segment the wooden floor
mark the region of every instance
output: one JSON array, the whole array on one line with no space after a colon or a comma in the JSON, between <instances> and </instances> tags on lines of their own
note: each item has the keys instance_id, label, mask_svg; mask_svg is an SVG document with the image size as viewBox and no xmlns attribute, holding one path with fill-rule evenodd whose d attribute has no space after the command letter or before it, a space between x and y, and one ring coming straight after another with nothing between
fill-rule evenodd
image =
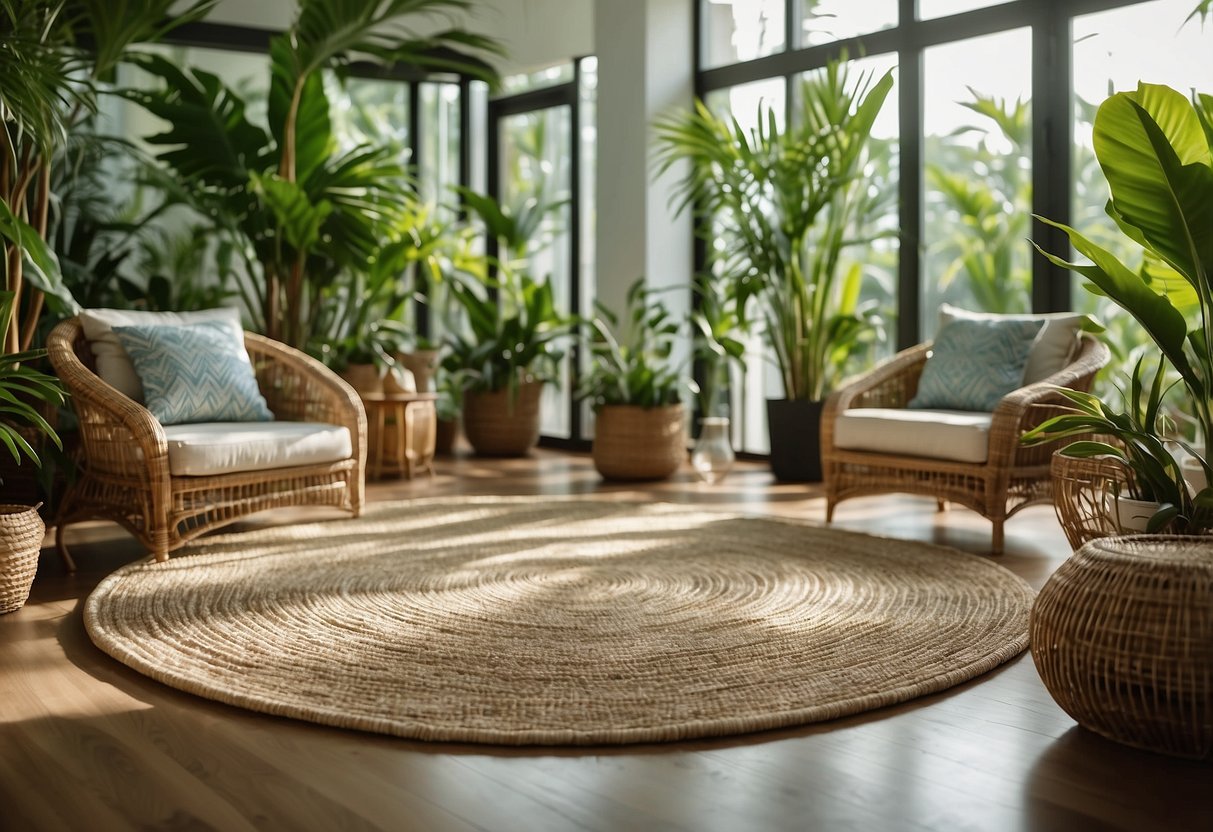
<instances>
[{"instance_id":1,"label":"wooden floor","mask_svg":"<svg viewBox=\"0 0 1213 832\"><path fill-rule=\"evenodd\" d=\"M80 573L66 577L53 550L44 551L31 599L23 610L0 618L0 830L214 829L221 830L730 830L787 829L862 830L1213 830L1213 767L1124 748L1076 727L1044 691L1028 655L959 688L903 705L825 724L710 741L595 749L516 749L409 742L254 714L175 691L129 670L93 647L82 626L81 602L103 576L142 553L117 527L100 525L73 533ZM824 521L824 501L812 486L773 485L764 466L742 465L720 486L699 485L686 470L672 482L644 488L602 486L586 457L545 452L527 461L439 460L436 478L371 486L372 500L439 495L604 493L626 498L696 502ZM936 514L933 500L889 496L841 504L836 526L883 535L933 541L980 553L989 549L989 525L965 509ZM1004 564L1038 588L1069 552L1050 510L1032 509L1008 523ZM291 521L292 511L259 515L250 526Z\"/></svg>"}]
</instances>

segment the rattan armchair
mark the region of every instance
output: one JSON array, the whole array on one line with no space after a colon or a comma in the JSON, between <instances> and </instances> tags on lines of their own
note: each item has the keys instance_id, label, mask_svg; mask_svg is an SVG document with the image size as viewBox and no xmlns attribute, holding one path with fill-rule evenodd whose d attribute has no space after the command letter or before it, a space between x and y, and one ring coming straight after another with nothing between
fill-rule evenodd
<instances>
[{"instance_id":1,"label":"rattan armchair","mask_svg":"<svg viewBox=\"0 0 1213 832\"><path fill-rule=\"evenodd\" d=\"M977 511L993 523L992 552L1002 553L1005 520L1028 505L1052 502L1050 467L1052 455L1064 442L1022 447L1019 440L1025 432L1059 412L1057 386L1089 391L1096 372L1110 360L1107 347L1090 335L1084 333L1077 356L1064 369L1041 381L1018 389L1003 398L993 413L988 439L988 455L984 464L838 448L834 444L835 419L839 413L852 408L904 408L916 392L920 376L931 349L930 342L906 350L834 393L826 402L821 425L822 463L827 502L827 522L832 520L836 504L851 497L889 493L908 493L935 497L941 507L951 501Z\"/></svg>"},{"instance_id":2,"label":"rattan armchair","mask_svg":"<svg viewBox=\"0 0 1213 832\"><path fill-rule=\"evenodd\" d=\"M57 518L56 544L70 571L75 566L63 540L65 526L86 519L107 519L122 524L160 561L198 535L260 510L291 506L333 506L359 516L363 502L367 433L366 417L358 395L323 364L293 348L246 331L244 340L262 394L277 420L331 424L348 428L353 455L337 462L200 476L172 475L164 429L146 408L110 386L93 371L93 354L76 317L57 324L48 337L47 345L54 370L71 394L70 401L78 417L80 440L80 474L65 496Z\"/></svg>"}]
</instances>

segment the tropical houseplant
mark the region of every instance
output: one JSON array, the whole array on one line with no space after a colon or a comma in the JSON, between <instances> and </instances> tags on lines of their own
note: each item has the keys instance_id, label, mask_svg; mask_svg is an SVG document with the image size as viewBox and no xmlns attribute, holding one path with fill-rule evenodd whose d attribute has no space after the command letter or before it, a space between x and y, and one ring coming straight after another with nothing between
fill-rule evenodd
<instances>
[{"instance_id":1,"label":"tropical houseplant","mask_svg":"<svg viewBox=\"0 0 1213 832\"><path fill-rule=\"evenodd\" d=\"M1065 231L1074 249L1091 262L1075 263L1037 247L1051 262L1079 273L1089 281L1088 288L1103 295L1130 314L1145 330L1167 363L1177 372L1186 396L1183 404L1198 426L1198 439L1207 448L1213 435L1213 251L1213 96L1195 93L1191 101L1168 87L1141 83L1135 91L1114 94L1101 105L1094 122L1094 148L1112 194L1106 210L1124 234L1144 250L1155 266L1135 273L1116 256L1072 228L1041 218ZM1149 528L1203 533L1213 526L1213 488L1206 486L1192 495L1183 480L1182 467L1168 447L1159 441L1153 417L1162 399L1161 366L1140 417L1126 423L1097 400L1071 400L1074 409L1041 425L1035 436L1064 436L1107 427L1105 421L1125 429L1115 434L1127 447L1089 441L1075 443L1063 452L1076 456L1111 455L1130 467L1137 483L1149 485L1162 503ZM1205 454L1185 446L1186 452L1198 457L1207 481L1213 481ZM1134 372L1130 402L1140 401L1141 370Z\"/></svg>"},{"instance_id":2,"label":"tropical houseplant","mask_svg":"<svg viewBox=\"0 0 1213 832\"><path fill-rule=\"evenodd\" d=\"M873 310L860 303L861 268L842 269L843 249L857 242L853 220L863 194L867 158L866 147L874 122L893 84L891 72L874 81L870 72L851 81L844 57L802 82L799 117L789 128L780 128L772 109L760 105L758 127L747 131L734 119L721 118L699 101L692 112L663 118L657 124L659 176L685 160L690 163L675 195L675 211L695 210L702 227L723 238L707 248L743 324L758 321L776 363L787 400L769 406L773 468L780 479L820 479L817 437L823 399L845 372L852 355L877 336Z\"/></svg>"},{"instance_id":3,"label":"tropical houseplant","mask_svg":"<svg viewBox=\"0 0 1213 832\"><path fill-rule=\"evenodd\" d=\"M524 272L502 269L496 278L461 274L448 284L455 308L462 313L462 322L452 321L447 332L445 365L461 400L464 432L474 450L481 454L512 456L524 455L537 443L539 435L539 405L544 383L555 378L564 353L560 343L571 331L572 319L558 312L549 282L536 280Z\"/></svg>"},{"instance_id":4,"label":"tropical houseplant","mask_svg":"<svg viewBox=\"0 0 1213 832\"><path fill-rule=\"evenodd\" d=\"M461 187L460 195L487 235L492 253L462 256L446 285L452 313L445 324L443 369L450 377L446 385L460 401L465 436L477 453L512 456L525 454L538 442L540 400L544 383L556 379L564 354L563 343L571 333L576 319L559 311L550 282L533 277L527 270L531 258L544 246L545 219L564 204L544 201L535 195L523 195L506 203Z\"/></svg>"},{"instance_id":5,"label":"tropical houseplant","mask_svg":"<svg viewBox=\"0 0 1213 832\"><path fill-rule=\"evenodd\" d=\"M680 392L687 385L682 370L674 358L675 343L680 327L665 304L640 278L630 286L626 298L626 320L621 328L619 317L600 303L596 304L597 314L589 323L589 366L581 379L579 395L592 403L596 416L592 454L596 469L604 478L631 480L664 479L678 469L686 455L684 415Z\"/></svg>"},{"instance_id":6,"label":"tropical houseplant","mask_svg":"<svg viewBox=\"0 0 1213 832\"><path fill-rule=\"evenodd\" d=\"M54 429L39 412L37 403L62 404L65 395L58 380L35 369L28 363L45 356L44 349L16 353L0 354L0 442L18 466L24 458L39 466L40 461L37 451L29 440L31 436L45 436L60 447L60 441ZM36 506L0 504L0 614L21 608L28 596L36 570L44 529ZM0 291L0 324L8 326L16 298L12 291Z\"/></svg>"},{"instance_id":7,"label":"tropical houseplant","mask_svg":"<svg viewBox=\"0 0 1213 832\"><path fill-rule=\"evenodd\" d=\"M406 236L415 199L400 147L387 143L340 149L335 138L330 103L323 77L330 72L341 80L354 60L464 73L493 81L496 76L481 56L500 52L496 42L457 27L420 37L412 25L415 21L471 7L469 0L301 0L292 27L271 41L267 126L251 121L245 100L216 76L201 70L182 70L161 56L144 55L136 63L161 81L160 90L128 90L125 95L168 123L168 128L146 140L162 148L157 157L188 185L201 215L213 218L218 232L232 236L248 254L249 296L254 325L271 337L304 349L312 343L317 310L324 306L326 290L352 273L364 272Z\"/></svg>"},{"instance_id":8,"label":"tropical houseplant","mask_svg":"<svg viewBox=\"0 0 1213 832\"><path fill-rule=\"evenodd\" d=\"M72 314L79 308L65 284L59 260L49 242L63 206L56 188L62 188L65 151L72 147L88 148L87 131L81 129L96 110L99 95L108 88L107 79L133 45L158 39L174 27L202 17L215 5L216 0L193 0L184 4L173 0L68 0L48 3L43 0L0 0L0 122L0 256L3 272L0 290L9 293L9 306L0 326L0 357L16 373L15 356L27 357L38 337L45 310L59 316ZM11 496L18 487L12 468L7 491ZM32 481L24 500L36 500L37 487ZM34 445L40 442L41 432L35 428L30 436ZM26 401L49 409L50 404Z\"/></svg>"},{"instance_id":9,"label":"tropical houseplant","mask_svg":"<svg viewBox=\"0 0 1213 832\"><path fill-rule=\"evenodd\" d=\"M157 40L173 28L206 15L218 0L195 0L184 5L171 0L78 0L50 3L40 0L0 0L0 117L4 128L0 133L0 238L3 248L4 290L12 293L12 311L0 333L0 355L24 352L32 346L45 304L66 315L75 311L75 302L64 287L57 258L47 244L52 208L52 171L74 130L96 110L98 94L117 64L135 43Z\"/></svg>"}]
</instances>

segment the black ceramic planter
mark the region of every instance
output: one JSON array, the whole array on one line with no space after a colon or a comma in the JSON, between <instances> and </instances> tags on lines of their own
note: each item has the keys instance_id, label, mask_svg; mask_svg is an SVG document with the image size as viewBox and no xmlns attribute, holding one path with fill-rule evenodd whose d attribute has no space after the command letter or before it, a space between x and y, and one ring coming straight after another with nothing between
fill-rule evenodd
<instances>
[{"instance_id":1,"label":"black ceramic planter","mask_svg":"<svg viewBox=\"0 0 1213 832\"><path fill-rule=\"evenodd\" d=\"M777 480L784 482L820 482L822 478L820 443L820 428L824 401L783 400L767 400L767 408L770 443L770 461L772 470Z\"/></svg>"}]
</instances>

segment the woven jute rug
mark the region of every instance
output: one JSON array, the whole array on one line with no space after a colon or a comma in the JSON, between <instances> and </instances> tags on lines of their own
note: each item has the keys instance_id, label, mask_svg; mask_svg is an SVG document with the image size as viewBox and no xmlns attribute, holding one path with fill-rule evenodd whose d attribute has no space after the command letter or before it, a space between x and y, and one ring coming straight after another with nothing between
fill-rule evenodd
<instances>
[{"instance_id":1,"label":"woven jute rug","mask_svg":"<svg viewBox=\"0 0 1213 832\"><path fill-rule=\"evenodd\" d=\"M271 714L418 739L510 744L597 744L671 740L748 732L836 718L938 691L990 670L1025 650L1032 591L1020 578L988 560L939 547L683 506L539 497L442 499L370 505L364 517L216 536L165 563L130 564L104 580L86 601L84 623L97 646L143 674L196 695Z\"/></svg>"}]
</instances>

